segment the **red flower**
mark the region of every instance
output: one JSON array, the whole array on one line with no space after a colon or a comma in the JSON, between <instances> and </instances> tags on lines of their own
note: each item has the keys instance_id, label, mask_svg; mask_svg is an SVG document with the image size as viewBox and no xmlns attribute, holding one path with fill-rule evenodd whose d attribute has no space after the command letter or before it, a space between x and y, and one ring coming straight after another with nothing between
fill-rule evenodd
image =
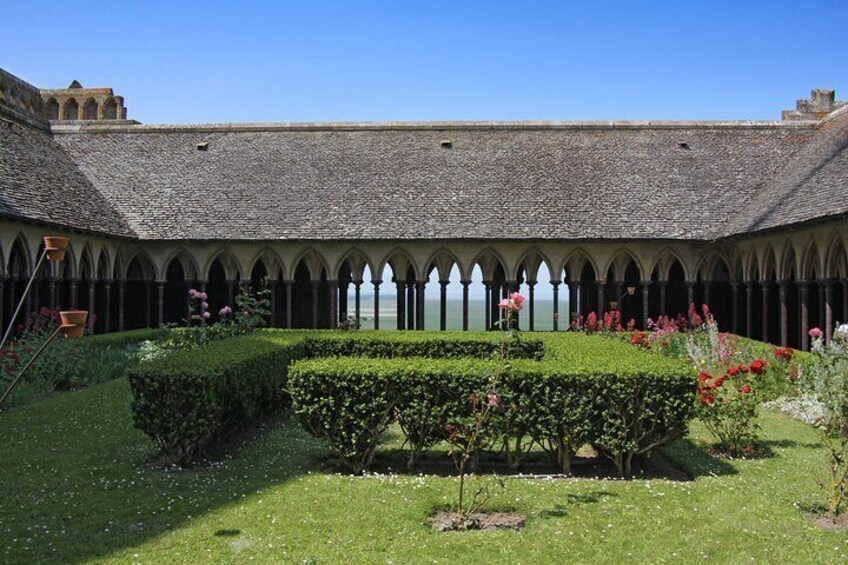
<instances>
[{"instance_id":1,"label":"red flower","mask_svg":"<svg viewBox=\"0 0 848 565\"><path fill-rule=\"evenodd\" d=\"M713 388L716 389L720 387L724 382L725 381L725 377L722 376L717 379L713 385Z\"/></svg>"},{"instance_id":2,"label":"red flower","mask_svg":"<svg viewBox=\"0 0 848 565\"><path fill-rule=\"evenodd\" d=\"M702 371L699 375L699 382L703 382L709 379L710 378L709 375L703 372Z\"/></svg>"},{"instance_id":3,"label":"red flower","mask_svg":"<svg viewBox=\"0 0 848 565\"><path fill-rule=\"evenodd\" d=\"M740 390L741 393L744 394L748 394L752 392L752 390L750 386L748 385L744 385Z\"/></svg>"},{"instance_id":4,"label":"red flower","mask_svg":"<svg viewBox=\"0 0 848 565\"><path fill-rule=\"evenodd\" d=\"M707 405L711 405L715 402L715 397L711 394L704 396L701 400L702 403Z\"/></svg>"},{"instance_id":5,"label":"red flower","mask_svg":"<svg viewBox=\"0 0 848 565\"><path fill-rule=\"evenodd\" d=\"M742 365L738 367L738 371L741 373L745 373L749 372L749 367L745 365Z\"/></svg>"},{"instance_id":6,"label":"red flower","mask_svg":"<svg viewBox=\"0 0 848 565\"><path fill-rule=\"evenodd\" d=\"M755 374L759 375L764 372L765 363L761 360L757 358L750 366L750 370Z\"/></svg>"},{"instance_id":7,"label":"red flower","mask_svg":"<svg viewBox=\"0 0 848 565\"><path fill-rule=\"evenodd\" d=\"M727 371L727 375L732 378L733 377L739 373L739 368L737 367L732 367Z\"/></svg>"}]
</instances>

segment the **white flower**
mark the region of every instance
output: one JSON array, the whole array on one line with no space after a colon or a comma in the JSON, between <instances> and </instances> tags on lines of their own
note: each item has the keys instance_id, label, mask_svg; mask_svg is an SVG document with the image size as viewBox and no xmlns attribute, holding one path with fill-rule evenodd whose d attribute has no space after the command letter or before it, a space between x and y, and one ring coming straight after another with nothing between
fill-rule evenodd
<instances>
[{"instance_id":1,"label":"white flower","mask_svg":"<svg viewBox=\"0 0 848 565\"><path fill-rule=\"evenodd\" d=\"M835 333L838 335L848 336L848 324L841 324L836 328Z\"/></svg>"}]
</instances>

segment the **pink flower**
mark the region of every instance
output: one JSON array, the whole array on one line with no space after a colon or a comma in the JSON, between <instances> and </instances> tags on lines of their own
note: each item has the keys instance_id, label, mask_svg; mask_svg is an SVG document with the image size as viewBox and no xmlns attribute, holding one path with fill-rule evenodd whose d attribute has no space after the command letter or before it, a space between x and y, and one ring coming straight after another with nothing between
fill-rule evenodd
<instances>
[{"instance_id":1,"label":"pink flower","mask_svg":"<svg viewBox=\"0 0 848 565\"><path fill-rule=\"evenodd\" d=\"M221 308L219 312L219 317L224 317L228 316L232 313L232 309L228 306L224 306L226 307Z\"/></svg>"},{"instance_id":2,"label":"pink flower","mask_svg":"<svg viewBox=\"0 0 848 565\"><path fill-rule=\"evenodd\" d=\"M510 294L510 298L514 303L520 307L521 305L525 300L525 296L517 292L514 292Z\"/></svg>"},{"instance_id":3,"label":"pink flower","mask_svg":"<svg viewBox=\"0 0 848 565\"><path fill-rule=\"evenodd\" d=\"M499 304L499 308L503 310L508 309L510 306L510 300L505 298L501 300Z\"/></svg>"},{"instance_id":4,"label":"pink flower","mask_svg":"<svg viewBox=\"0 0 848 565\"><path fill-rule=\"evenodd\" d=\"M205 310L209 308L209 306L208 302L205 302L205 301L200 304L201 308Z\"/></svg>"},{"instance_id":5,"label":"pink flower","mask_svg":"<svg viewBox=\"0 0 848 565\"><path fill-rule=\"evenodd\" d=\"M488 406L493 407L501 405L501 398L497 392L492 391L487 394L487 402Z\"/></svg>"},{"instance_id":6,"label":"pink flower","mask_svg":"<svg viewBox=\"0 0 848 565\"><path fill-rule=\"evenodd\" d=\"M208 319L212 316L211 315L208 311L204 311L206 312L203 312L202 316L204 319Z\"/></svg>"},{"instance_id":7,"label":"pink flower","mask_svg":"<svg viewBox=\"0 0 848 565\"><path fill-rule=\"evenodd\" d=\"M813 327L815 328L810 329L808 333L809 333L809 336L813 339L818 339L822 337L823 333L821 329L817 327Z\"/></svg>"},{"instance_id":8,"label":"pink flower","mask_svg":"<svg viewBox=\"0 0 848 565\"><path fill-rule=\"evenodd\" d=\"M197 294L199 295L198 296L201 300L206 301L208 297L206 292L201 292Z\"/></svg>"},{"instance_id":9,"label":"pink flower","mask_svg":"<svg viewBox=\"0 0 848 565\"><path fill-rule=\"evenodd\" d=\"M191 298L195 298L198 296L198 292L193 288L191 288L188 293Z\"/></svg>"}]
</instances>

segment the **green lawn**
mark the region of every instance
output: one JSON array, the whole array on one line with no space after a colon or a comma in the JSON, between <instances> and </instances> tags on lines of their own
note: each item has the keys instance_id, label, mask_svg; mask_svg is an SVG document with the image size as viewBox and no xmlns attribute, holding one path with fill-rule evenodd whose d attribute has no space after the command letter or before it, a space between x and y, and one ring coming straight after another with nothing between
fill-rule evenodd
<instances>
[{"instance_id":1,"label":"green lawn","mask_svg":"<svg viewBox=\"0 0 848 565\"><path fill-rule=\"evenodd\" d=\"M143 464L156 448L132 426L129 409L130 391L124 379L62 394L0 415L0 561L10 563L58 562L181 563L281 562L286 563L485 563L641 562L660 563L722 562L843 563L848 559L848 532L825 532L809 524L794 504L814 502L818 490L812 479L819 457L815 434L801 424L774 413L764 414L764 437L776 454L771 459L723 463L707 457L698 445L706 438L696 424L691 440L679 441L666 451L696 477L693 481L637 480L509 480L507 491L494 504L526 512L529 518L524 532L434 533L424 523L431 508L450 502L455 486L453 479L410 476L358 478L319 471L324 448L291 421L272 428L215 468L171 473L147 469Z\"/></svg>"}]
</instances>

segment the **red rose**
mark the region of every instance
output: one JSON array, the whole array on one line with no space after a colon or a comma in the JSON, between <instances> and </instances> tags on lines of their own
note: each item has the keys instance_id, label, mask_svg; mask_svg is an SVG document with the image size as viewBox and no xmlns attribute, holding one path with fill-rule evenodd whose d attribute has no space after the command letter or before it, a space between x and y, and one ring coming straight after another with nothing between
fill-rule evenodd
<instances>
[{"instance_id":1,"label":"red rose","mask_svg":"<svg viewBox=\"0 0 848 565\"><path fill-rule=\"evenodd\" d=\"M733 377L739 373L739 369L736 367L732 367L727 371L727 375L730 377Z\"/></svg>"},{"instance_id":2,"label":"red rose","mask_svg":"<svg viewBox=\"0 0 848 565\"><path fill-rule=\"evenodd\" d=\"M752 392L752 390L750 386L748 385L744 385L740 390L741 393L744 394L748 394Z\"/></svg>"},{"instance_id":3,"label":"red rose","mask_svg":"<svg viewBox=\"0 0 848 565\"><path fill-rule=\"evenodd\" d=\"M702 371L699 375L699 381L702 382L703 382L709 379L709 375L703 372Z\"/></svg>"},{"instance_id":4,"label":"red rose","mask_svg":"<svg viewBox=\"0 0 848 565\"><path fill-rule=\"evenodd\" d=\"M764 370L765 363L761 360L757 359L750 365L750 370L755 374L763 374Z\"/></svg>"},{"instance_id":5,"label":"red rose","mask_svg":"<svg viewBox=\"0 0 848 565\"><path fill-rule=\"evenodd\" d=\"M715 389L718 388L724 383L725 379L725 377L719 377L715 382L713 385L714 390Z\"/></svg>"},{"instance_id":6,"label":"red rose","mask_svg":"<svg viewBox=\"0 0 848 565\"><path fill-rule=\"evenodd\" d=\"M745 365L742 365L738 367L738 371L741 373L745 373L749 372L749 367Z\"/></svg>"},{"instance_id":7,"label":"red rose","mask_svg":"<svg viewBox=\"0 0 848 565\"><path fill-rule=\"evenodd\" d=\"M707 395L702 399L702 403L709 405L713 405L715 398L714 396L710 394L711 395Z\"/></svg>"}]
</instances>

